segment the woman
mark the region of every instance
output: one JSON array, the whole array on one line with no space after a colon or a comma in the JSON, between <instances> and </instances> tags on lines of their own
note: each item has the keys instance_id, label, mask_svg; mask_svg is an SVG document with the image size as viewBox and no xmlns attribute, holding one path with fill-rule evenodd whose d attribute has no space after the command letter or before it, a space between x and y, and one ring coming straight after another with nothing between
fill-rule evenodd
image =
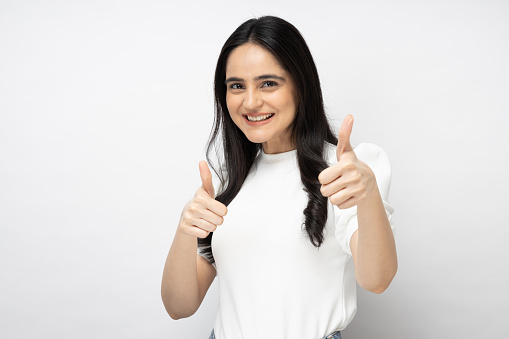
<instances>
[{"instance_id":1,"label":"woman","mask_svg":"<svg viewBox=\"0 0 509 339\"><path fill-rule=\"evenodd\" d=\"M353 122L353 116L346 116L336 139L325 116L318 74L309 49L297 29L289 23L277 17L266 16L247 21L237 28L224 45L218 60L215 76L216 117L207 150L207 161L212 147L219 141L224 160L215 180L216 191L207 163L202 160L199 165L202 185L184 208L164 269L162 285L162 300L172 319L188 317L197 310L214 278L218 275L220 299L218 312L210 338L227 339L254 338L341 338L340 332L352 319L356 310L356 279L361 287L379 294L388 287L398 269L392 226L389 219L394 210L387 202L390 183L390 164L384 150L373 144L362 144L353 149L349 140Z\"/></svg>"}]
</instances>

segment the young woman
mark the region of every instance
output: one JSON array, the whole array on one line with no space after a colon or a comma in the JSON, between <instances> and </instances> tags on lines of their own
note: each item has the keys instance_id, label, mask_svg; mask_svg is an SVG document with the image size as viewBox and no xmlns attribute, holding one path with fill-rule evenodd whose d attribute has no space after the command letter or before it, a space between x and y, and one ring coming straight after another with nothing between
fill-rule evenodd
<instances>
[{"instance_id":1,"label":"young woman","mask_svg":"<svg viewBox=\"0 0 509 339\"><path fill-rule=\"evenodd\" d=\"M222 162L214 180L205 160L199 163L202 185L184 208L164 268L162 286L162 298L169 315L174 319L192 316L199 306L216 275L219 280L219 307L210 338L228 339L293 338L306 339L341 338L340 331L346 327L356 313L356 281L366 290L379 294L388 287L397 270L397 256L390 217L394 209L387 203L390 185L391 169L386 153L377 145L364 143L353 149L349 141L353 123L352 115L345 117L337 139L331 129L324 110L319 77L310 52L302 36L293 25L277 17L266 16L247 21L238 27L225 43L219 56L215 76L216 117L207 150L207 161L212 148L219 143Z\"/></svg>"}]
</instances>

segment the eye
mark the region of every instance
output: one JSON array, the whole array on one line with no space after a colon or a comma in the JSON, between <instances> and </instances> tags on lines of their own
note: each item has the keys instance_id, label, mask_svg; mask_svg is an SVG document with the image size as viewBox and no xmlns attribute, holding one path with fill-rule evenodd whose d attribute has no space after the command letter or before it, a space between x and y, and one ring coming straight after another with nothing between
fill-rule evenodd
<instances>
[{"instance_id":1,"label":"eye","mask_svg":"<svg viewBox=\"0 0 509 339\"><path fill-rule=\"evenodd\" d=\"M241 89L243 88L241 84L237 83L233 83L235 84L231 84L230 87L232 89L236 89L234 90Z\"/></svg>"},{"instance_id":2,"label":"eye","mask_svg":"<svg viewBox=\"0 0 509 339\"><path fill-rule=\"evenodd\" d=\"M279 84L273 81L267 81L263 83L262 86L263 87L274 87L278 85Z\"/></svg>"}]
</instances>

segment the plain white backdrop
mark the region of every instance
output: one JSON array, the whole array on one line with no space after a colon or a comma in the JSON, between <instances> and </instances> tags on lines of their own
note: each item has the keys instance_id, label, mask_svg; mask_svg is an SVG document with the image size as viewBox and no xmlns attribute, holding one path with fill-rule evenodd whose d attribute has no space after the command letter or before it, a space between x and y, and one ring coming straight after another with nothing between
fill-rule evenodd
<instances>
[{"instance_id":1,"label":"plain white backdrop","mask_svg":"<svg viewBox=\"0 0 509 339\"><path fill-rule=\"evenodd\" d=\"M509 311L508 181L509 163L509 4L505 1L277 1L66 1L0 1L0 338L209 338L218 302L216 279L198 312L190 318L174 321L167 315L160 298L161 273L182 209L200 185L198 162L202 160L213 117L212 83L215 63L223 43L236 27L249 18L268 14L280 16L294 24L306 38L320 73L327 111L337 131L346 114L355 115L351 143L372 142L382 146L391 159L393 174L390 201L395 208L399 272L389 289L380 296L358 289L359 303L357 317L343 333L343 338L503 338Z\"/></svg>"}]
</instances>

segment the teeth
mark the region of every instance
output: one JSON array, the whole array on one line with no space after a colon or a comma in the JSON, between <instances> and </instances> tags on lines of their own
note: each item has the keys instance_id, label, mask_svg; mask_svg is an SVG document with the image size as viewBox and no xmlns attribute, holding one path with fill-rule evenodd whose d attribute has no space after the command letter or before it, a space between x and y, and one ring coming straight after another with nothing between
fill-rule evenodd
<instances>
[{"instance_id":1,"label":"teeth","mask_svg":"<svg viewBox=\"0 0 509 339\"><path fill-rule=\"evenodd\" d=\"M266 119L272 116L274 114L265 114L267 115L257 116L256 117L250 116L248 114L247 119L250 121L261 121Z\"/></svg>"}]
</instances>

